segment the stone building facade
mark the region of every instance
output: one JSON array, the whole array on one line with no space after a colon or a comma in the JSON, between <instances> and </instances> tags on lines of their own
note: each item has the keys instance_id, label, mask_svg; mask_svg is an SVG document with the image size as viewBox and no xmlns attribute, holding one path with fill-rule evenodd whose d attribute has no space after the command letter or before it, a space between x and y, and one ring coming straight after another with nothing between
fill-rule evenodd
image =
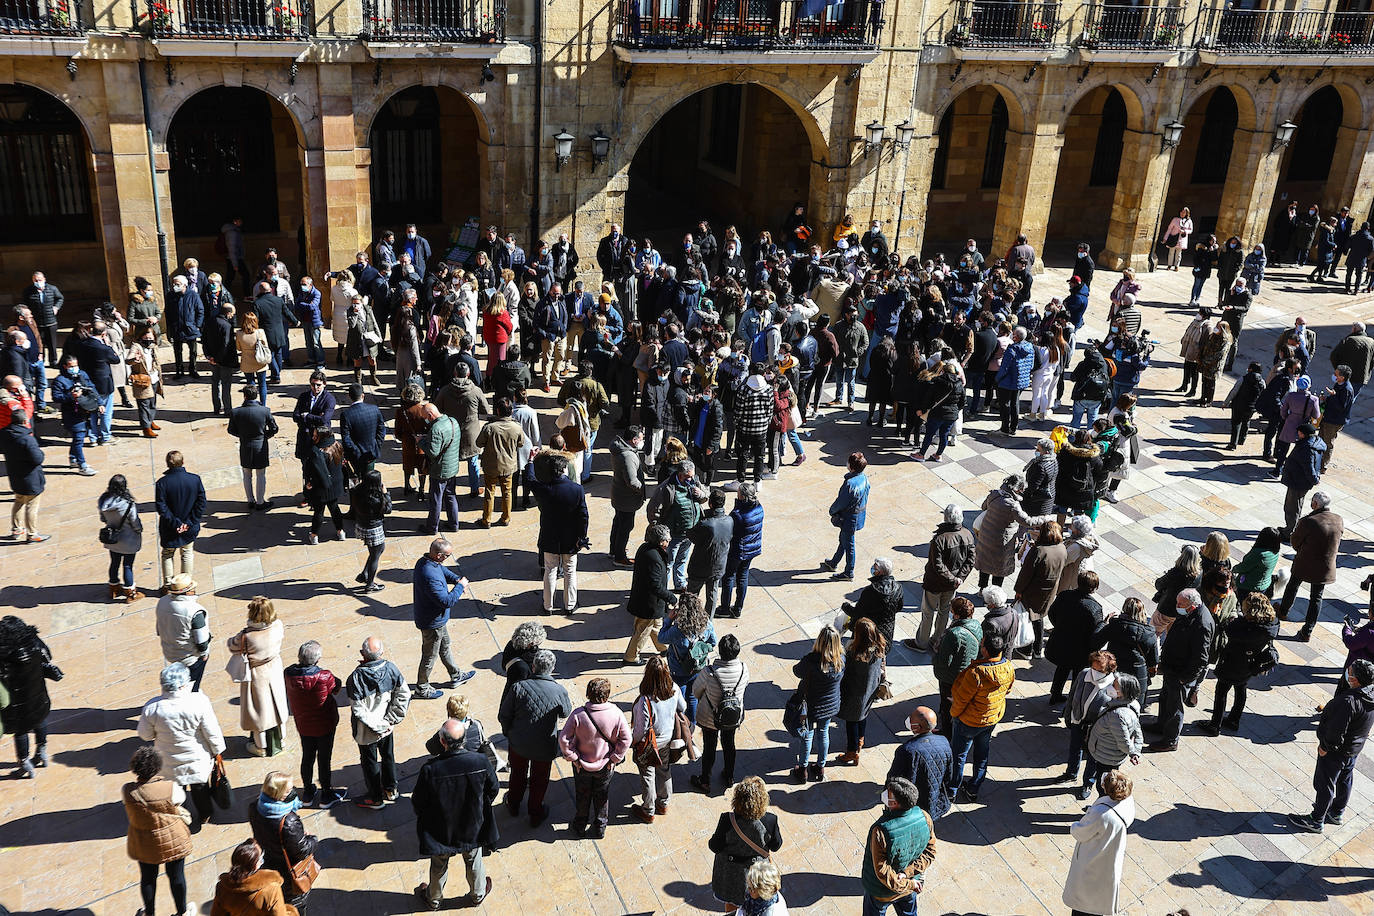
<instances>
[{"instance_id":1,"label":"stone building facade","mask_svg":"<svg viewBox=\"0 0 1374 916\"><path fill-rule=\"evenodd\" d=\"M12 228L0 241L0 301L12 300L39 266L75 299L124 301L133 277L162 274L161 230L169 267L192 255L217 268L216 225L245 209L250 263L270 244L314 274L348 264L384 224L398 230L409 211L437 248L468 218L514 231L522 243L568 231L587 262L612 221L669 247L701 217L777 234L794 201L823 238L846 212L861 225L877 218L902 252L952 250L968 236L1000 253L1021 233L1047 254L1087 239L1107 266L1142 265L1168 216L1189 205L1200 230L1262 241L1289 200L1366 217L1374 200L1374 119L1367 86L1374 78L1374 16L1340 0L1320 9L1224 9L1219 0L1125 6L1079 2L848 0L828 7L805 0L617 0L603 5L521 0L335 0L317 5L231 0L209 10L206 0L29 0L24 16L0 24L0 214ZM555 134L573 138L567 161L560 161Z\"/></svg>"}]
</instances>

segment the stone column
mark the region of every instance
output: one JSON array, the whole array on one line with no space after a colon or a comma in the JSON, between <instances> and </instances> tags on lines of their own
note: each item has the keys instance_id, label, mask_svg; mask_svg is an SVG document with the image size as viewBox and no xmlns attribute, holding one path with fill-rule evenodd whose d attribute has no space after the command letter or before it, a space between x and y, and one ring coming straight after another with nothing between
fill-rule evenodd
<instances>
[{"instance_id":1,"label":"stone column","mask_svg":"<svg viewBox=\"0 0 1374 916\"><path fill-rule=\"evenodd\" d=\"M1233 234L1238 235L1246 247L1261 240L1269 218L1282 158L1282 150L1272 150L1274 136L1272 130L1251 130L1237 128L1219 210L1217 236L1221 242Z\"/></svg>"},{"instance_id":2,"label":"stone column","mask_svg":"<svg viewBox=\"0 0 1374 916\"><path fill-rule=\"evenodd\" d=\"M1332 170L1327 182L1321 203L1322 215L1336 215L1341 206L1349 206L1357 222L1363 221L1374 200L1374 128L1356 129L1342 125ZM1342 156L1343 149L1348 155Z\"/></svg>"},{"instance_id":3,"label":"stone column","mask_svg":"<svg viewBox=\"0 0 1374 916\"><path fill-rule=\"evenodd\" d=\"M306 147L301 153L306 193L305 218L309 267L319 289L327 288L321 279L325 271L351 264L357 251L366 248L370 233L370 192L367 168L371 155L357 149L351 67L333 65L316 67L320 102L321 138L319 148Z\"/></svg>"},{"instance_id":4,"label":"stone column","mask_svg":"<svg viewBox=\"0 0 1374 916\"><path fill-rule=\"evenodd\" d=\"M1039 124L1030 132L1007 131L1007 154L998 196L997 213L990 255L1000 257L1013 245L1018 234L1024 234L1029 244L1042 253L1059 162L1064 139L1056 124Z\"/></svg>"},{"instance_id":5,"label":"stone column","mask_svg":"<svg viewBox=\"0 0 1374 916\"><path fill-rule=\"evenodd\" d=\"M121 305L126 303L133 276L145 276L156 281L161 274L146 133L142 112L137 63L108 61L96 64L101 70L110 131L108 139L92 136L95 180L94 195L98 199L110 301ZM164 219L169 251L174 250L165 152L159 168L160 189L165 200Z\"/></svg>"},{"instance_id":6,"label":"stone column","mask_svg":"<svg viewBox=\"0 0 1374 916\"><path fill-rule=\"evenodd\" d=\"M1145 267L1154 243L1167 193L1173 162L1173 150L1160 151L1160 136L1152 132L1132 130L1128 128L1123 137L1123 152L1106 244L1097 259L1102 266L1112 270Z\"/></svg>"}]
</instances>

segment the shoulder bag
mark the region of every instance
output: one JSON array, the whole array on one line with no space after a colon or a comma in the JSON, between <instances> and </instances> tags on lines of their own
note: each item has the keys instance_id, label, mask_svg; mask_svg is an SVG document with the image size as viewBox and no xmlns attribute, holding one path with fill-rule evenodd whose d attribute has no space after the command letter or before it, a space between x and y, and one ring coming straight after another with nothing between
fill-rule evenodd
<instances>
[{"instance_id":1,"label":"shoulder bag","mask_svg":"<svg viewBox=\"0 0 1374 916\"><path fill-rule=\"evenodd\" d=\"M735 832L746 845L760 857L766 860L771 860L771 856L770 852L761 847L748 837L741 829L739 825L735 814L733 812L729 815L732 827Z\"/></svg>"},{"instance_id":2,"label":"shoulder bag","mask_svg":"<svg viewBox=\"0 0 1374 916\"><path fill-rule=\"evenodd\" d=\"M797 689L787 701L783 713L783 725L786 731L793 737L801 737L807 730L807 706L802 684Z\"/></svg>"},{"instance_id":3,"label":"shoulder bag","mask_svg":"<svg viewBox=\"0 0 1374 916\"><path fill-rule=\"evenodd\" d=\"M233 683L241 684L249 682L249 667L246 653L240 652L235 652L230 657L225 667L226 672Z\"/></svg>"},{"instance_id":4,"label":"shoulder bag","mask_svg":"<svg viewBox=\"0 0 1374 916\"><path fill-rule=\"evenodd\" d=\"M264 335L256 337L254 347L254 361L265 368L270 365L272 358L272 354L270 346Z\"/></svg>"},{"instance_id":5,"label":"shoulder bag","mask_svg":"<svg viewBox=\"0 0 1374 916\"><path fill-rule=\"evenodd\" d=\"M127 522L134 506L131 498L119 524L113 527L108 525L103 526L98 533L98 538L101 543L107 545L113 545L119 540L119 536Z\"/></svg>"},{"instance_id":6,"label":"shoulder bag","mask_svg":"<svg viewBox=\"0 0 1374 916\"><path fill-rule=\"evenodd\" d=\"M320 870L319 866L313 854L307 856L296 864L292 863L282 838L284 823L284 816L279 822L279 841L281 845L283 857L287 865L287 874L283 889L287 896L297 897L307 894L318 877Z\"/></svg>"},{"instance_id":7,"label":"shoulder bag","mask_svg":"<svg viewBox=\"0 0 1374 916\"><path fill-rule=\"evenodd\" d=\"M610 759L610 751L614 746L614 741L603 733L590 711L583 707L582 711L585 714L596 733L608 746L607 766L613 770L616 762Z\"/></svg>"},{"instance_id":8,"label":"shoulder bag","mask_svg":"<svg viewBox=\"0 0 1374 916\"><path fill-rule=\"evenodd\" d=\"M232 787L226 773L221 755L215 755L213 762L208 784L214 804L222 810L228 810L233 803Z\"/></svg>"},{"instance_id":9,"label":"shoulder bag","mask_svg":"<svg viewBox=\"0 0 1374 916\"><path fill-rule=\"evenodd\" d=\"M650 767L659 768L664 767L664 761L658 747L653 711L653 702L648 696L644 696L645 714L647 721L647 727L645 733L635 742L632 752L632 761L642 769Z\"/></svg>"}]
</instances>

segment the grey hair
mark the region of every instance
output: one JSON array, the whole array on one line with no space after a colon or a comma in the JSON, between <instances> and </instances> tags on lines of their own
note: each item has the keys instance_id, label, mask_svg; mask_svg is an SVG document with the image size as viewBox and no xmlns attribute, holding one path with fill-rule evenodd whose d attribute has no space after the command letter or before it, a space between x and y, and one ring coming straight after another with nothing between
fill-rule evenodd
<instances>
[{"instance_id":1,"label":"grey hair","mask_svg":"<svg viewBox=\"0 0 1374 916\"><path fill-rule=\"evenodd\" d=\"M310 640L300 645L298 649L298 661L301 665L308 666L317 665L322 657L322 648L320 643L315 640Z\"/></svg>"},{"instance_id":2,"label":"grey hair","mask_svg":"<svg viewBox=\"0 0 1374 916\"><path fill-rule=\"evenodd\" d=\"M671 278L676 278L677 272L675 265L666 265L666 269L667 275Z\"/></svg>"},{"instance_id":3,"label":"grey hair","mask_svg":"<svg viewBox=\"0 0 1374 916\"><path fill-rule=\"evenodd\" d=\"M1177 596L1176 600L1185 602L1190 609L1201 606L1203 602L1199 591L1194 588L1188 588L1180 591Z\"/></svg>"},{"instance_id":4,"label":"grey hair","mask_svg":"<svg viewBox=\"0 0 1374 916\"><path fill-rule=\"evenodd\" d=\"M1137 700L1141 693L1141 687L1138 678L1131 674L1118 671L1116 675L1116 685L1120 698L1129 701Z\"/></svg>"},{"instance_id":5,"label":"grey hair","mask_svg":"<svg viewBox=\"0 0 1374 916\"><path fill-rule=\"evenodd\" d=\"M1001 485L1003 489L1010 489L1017 492L1024 491L1027 484L1025 477L1019 473L1014 473L1007 476L1003 481Z\"/></svg>"},{"instance_id":6,"label":"grey hair","mask_svg":"<svg viewBox=\"0 0 1374 916\"><path fill-rule=\"evenodd\" d=\"M527 621L519 625L515 630L510 640L512 649L521 653L541 647L547 638L546 627L536 621Z\"/></svg>"},{"instance_id":7,"label":"grey hair","mask_svg":"<svg viewBox=\"0 0 1374 916\"><path fill-rule=\"evenodd\" d=\"M1041 452L1052 453L1054 452L1054 443L1049 437L1042 437L1037 440L1035 447Z\"/></svg>"},{"instance_id":8,"label":"grey hair","mask_svg":"<svg viewBox=\"0 0 1374 916\"><path fill-rule=\"evenodd\" d=\"M1077 515L1072 518L1070 525L1072 532L1076 535L1081 537L1093 534L1095 529L1092 521L1090 517L1086 515Z\"/></svg>"},{"instance_id":9,"label":"grey hair","mask_svg":"<svg viewBox=\"0 0 1374 916\"><path fill-rule=\"evenodd\" d=\"M959 506L950 503L943 508L943 519L946 523L962 525L963 513Z\"/></svg>"},{"instance_id":10,"label":"grey hair","mask_svg":"<svg viewBox=\"0 0 1374 916\"><path fill-rule=\"evenodd\" d=\"M740 484L738 491L738 496L741 501L747 504L753 504L758 502L758 485L752 481L748 481Z\"/></svg>"},{"instance_id":11,"label":"grey hair","mask_svg":"<svg viewBox=\"0 0 1374 916\"><path fill-rule=\"evenodd\" d=\"M658 545L665 540L671 540L671 533L667 525L655 524L648 527L646 531L646 543Z\"/></svg>"},{"instance_id":12,"label":"grey hair","mask_svg":"<svg viewBox=\"0 0 1374 916\"><path fill-rule=\"evenodd\" d=\"M986 606L990 609L1000 608L1006 605L1007 601L1007 597L1006 593L1000 586L990 585L982 590L981 595Z\"/></svg>"},{"instance_id":13,"label":"grey hair","mask_svg":"<svg viewBox=\"0 0 1374 916\"><path fill-rule=\"evenodd\" d=\"M689 459L684 459L678 466L678 471L687 473L689 475L695 475L696 467L693 461Z\"/></svg>"},{"instance_id":14,"label":"grey hair","mask_svg":"<svg viewBox=\"0 0 1374 916\"><path fill-rule=\"evenodd\" d=\"M1122 299L1124 305L1129 306L1133 305L1137 302L1137 298L1135 294L1127 292L1123 294Z\"/></svg>"},{"instance_id":15,"label":"grey hair","mask_svg":"<svg viewBox=\"0 0 1374 916\"><path fill-rule=\"evenodd\" d=\"M1311 497L1311 501L1314 507L1322 509L1330 508L1331 500L1330 495L1325 491L1318 490L1312 493Z\"/></svg>"},{"instance_id":16,"label":"grey hair","mask_svg":"<svg viewBox=\"0 0 1374 916\"><path fill-rule=\"evenodd\" d=\"M361 654L363 659L368 662L376 661L384 656L384 646L381 640L376 637L368 637L364 642L361 649Z\"/></svg>"},{"instance_id":17,"label":"grey hair","mask_svg":"<svg viewBox=\"0 0 1374 916\"><path fill-rule=\"evenodd\" d=\"M902 810L911 810L919 805L919 792L912 782L900 776L894 776L887 779L885 787Z\"/></svg>"},{"instance_id":18,"label":"grey hair","mask_svg":"<svg viewBox=\"0 0 1374 916\"><path fill-rule=\"evenodd\" d=\"M892 561L887 558L876 558L873 562L873 567L876 574L885 576L892 575L893 571Z\"/></svg>"},{"instance_id":19,"label":"grey hair","mask_svg":"<svg viewBox=\"0 0 1374 916\"><path fill-rule=\"evenodd\" d=\"M1027 335L1026 329L1022 326L1017 326L1013 332L1013 339L1017 342L1022 342L1026 339Z\"/></svg>"},{"instance_id":20,"label":"grey hair","mask_svg":"<svg viewBox=\"0 0 1374 916\"><path fill-rule=\"evenodd\" d=\"M1366 325L1362 322L1356 321L1352 323L1352 331L1357 334L1362 333L1366 330Z\"/></svg>"},{"instance_id":21,"label":"grey hair","mask_svg":"<svg viewBox=\"0 0 1374 916\"><path fill-rule=\"evenodd\" d=\"M547 649L539 649L534 655L530 663L532 673L537 676L548 675L553 671L556 661L553 652Z\"/></svg>"},{"instance_id":22,"label":"grey hair","mask_svg":"<svg viewBox=\"0 0 1374 916\"><path fill-rule=\"evenodd\" d=\"M188 668L179 661L165 666L160 673L160 684L163 690L175 691L190 683L190 674Z\"/></svg>"}]
</instances>

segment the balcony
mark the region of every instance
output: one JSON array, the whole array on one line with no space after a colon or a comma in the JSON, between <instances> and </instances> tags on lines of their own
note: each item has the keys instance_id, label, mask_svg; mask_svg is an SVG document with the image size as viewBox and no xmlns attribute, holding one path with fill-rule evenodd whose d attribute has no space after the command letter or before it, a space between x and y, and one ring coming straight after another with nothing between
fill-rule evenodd
<instances>
[{"instance_id":1,"label":"balcony","mask_svg":"<svg viewBox=\"0 0 1374 916\"><path fill-rule=\"evenodd\" d=\"M81 19L79 0L0 0L0 36L79 36L86 30Z\"/></svg>"},{"instance_id":2,"label":"balcony","mask_svg":"<svg viewBox=\"0 0 1374 916\"><path fill-rule=\"evenodd\" d=\"M1199 48L1225 54L1280 55L1374 55L1374 13L1357 11L1283 10L1260 10L1213 6L1202 13L1197 42Z\"/></svg>"},{"instance_id":3,"label":"balcony","mask_svg":"<svg viewBox=\"0 0 1374 916\"><path fill-rule=\"evenodd\" d=\"M1164 50L1177 48L1183 31L1182 8L1172 5L1136 5L1093 3L1087 8L1083 30L1076 42L1077 46L1084 49Z\"/></svg>"},{"instance_id":4,"label":"balcony","mask_svg":"<svg viewBox=\"0 0 1374 916\"><path fill-rule=\"evenodd\" d=\"M1053 47L1056 43L1060 34L1059 2L1018 2L1014 0L959 0L955 14L955 23L946 36L946 43L953 47L1034 49Z\"/></svg>"},{"instance_id":5,"label":"balcony","mask_svg":"<svg viewBox=\"0 0 1374 916\"><path fill-rule=\"evenodd\" d=\"M501 43L505 41L506 13L506 0L363 0L363 30L360 37L373 41L475 43Z\"/></svg>"},{"instance_id":6,"label":"balcony","mask_svg":"<svg viewBox=\"0 0 1374 916\"><path fill-rule=\"evenodd\" d=\"M313 13L311 0L147 0L145 9L137 17L138 28L152 38L181 38L238 41L304 41L313 34Z\"/></svg>"},{"instance_id":7,"label":"balcony","mask_svg":"<svg viewBox=\"0 0 1374 916\"><path fill-rule=\"evenodd\" d=\"M882 22L880 0L849 0L841 5L827 6L816 0L616 0L615 42L621 47L638 50L657 50L737 52L782 52L875 51Z\"/></svg>"}]
</instances>

